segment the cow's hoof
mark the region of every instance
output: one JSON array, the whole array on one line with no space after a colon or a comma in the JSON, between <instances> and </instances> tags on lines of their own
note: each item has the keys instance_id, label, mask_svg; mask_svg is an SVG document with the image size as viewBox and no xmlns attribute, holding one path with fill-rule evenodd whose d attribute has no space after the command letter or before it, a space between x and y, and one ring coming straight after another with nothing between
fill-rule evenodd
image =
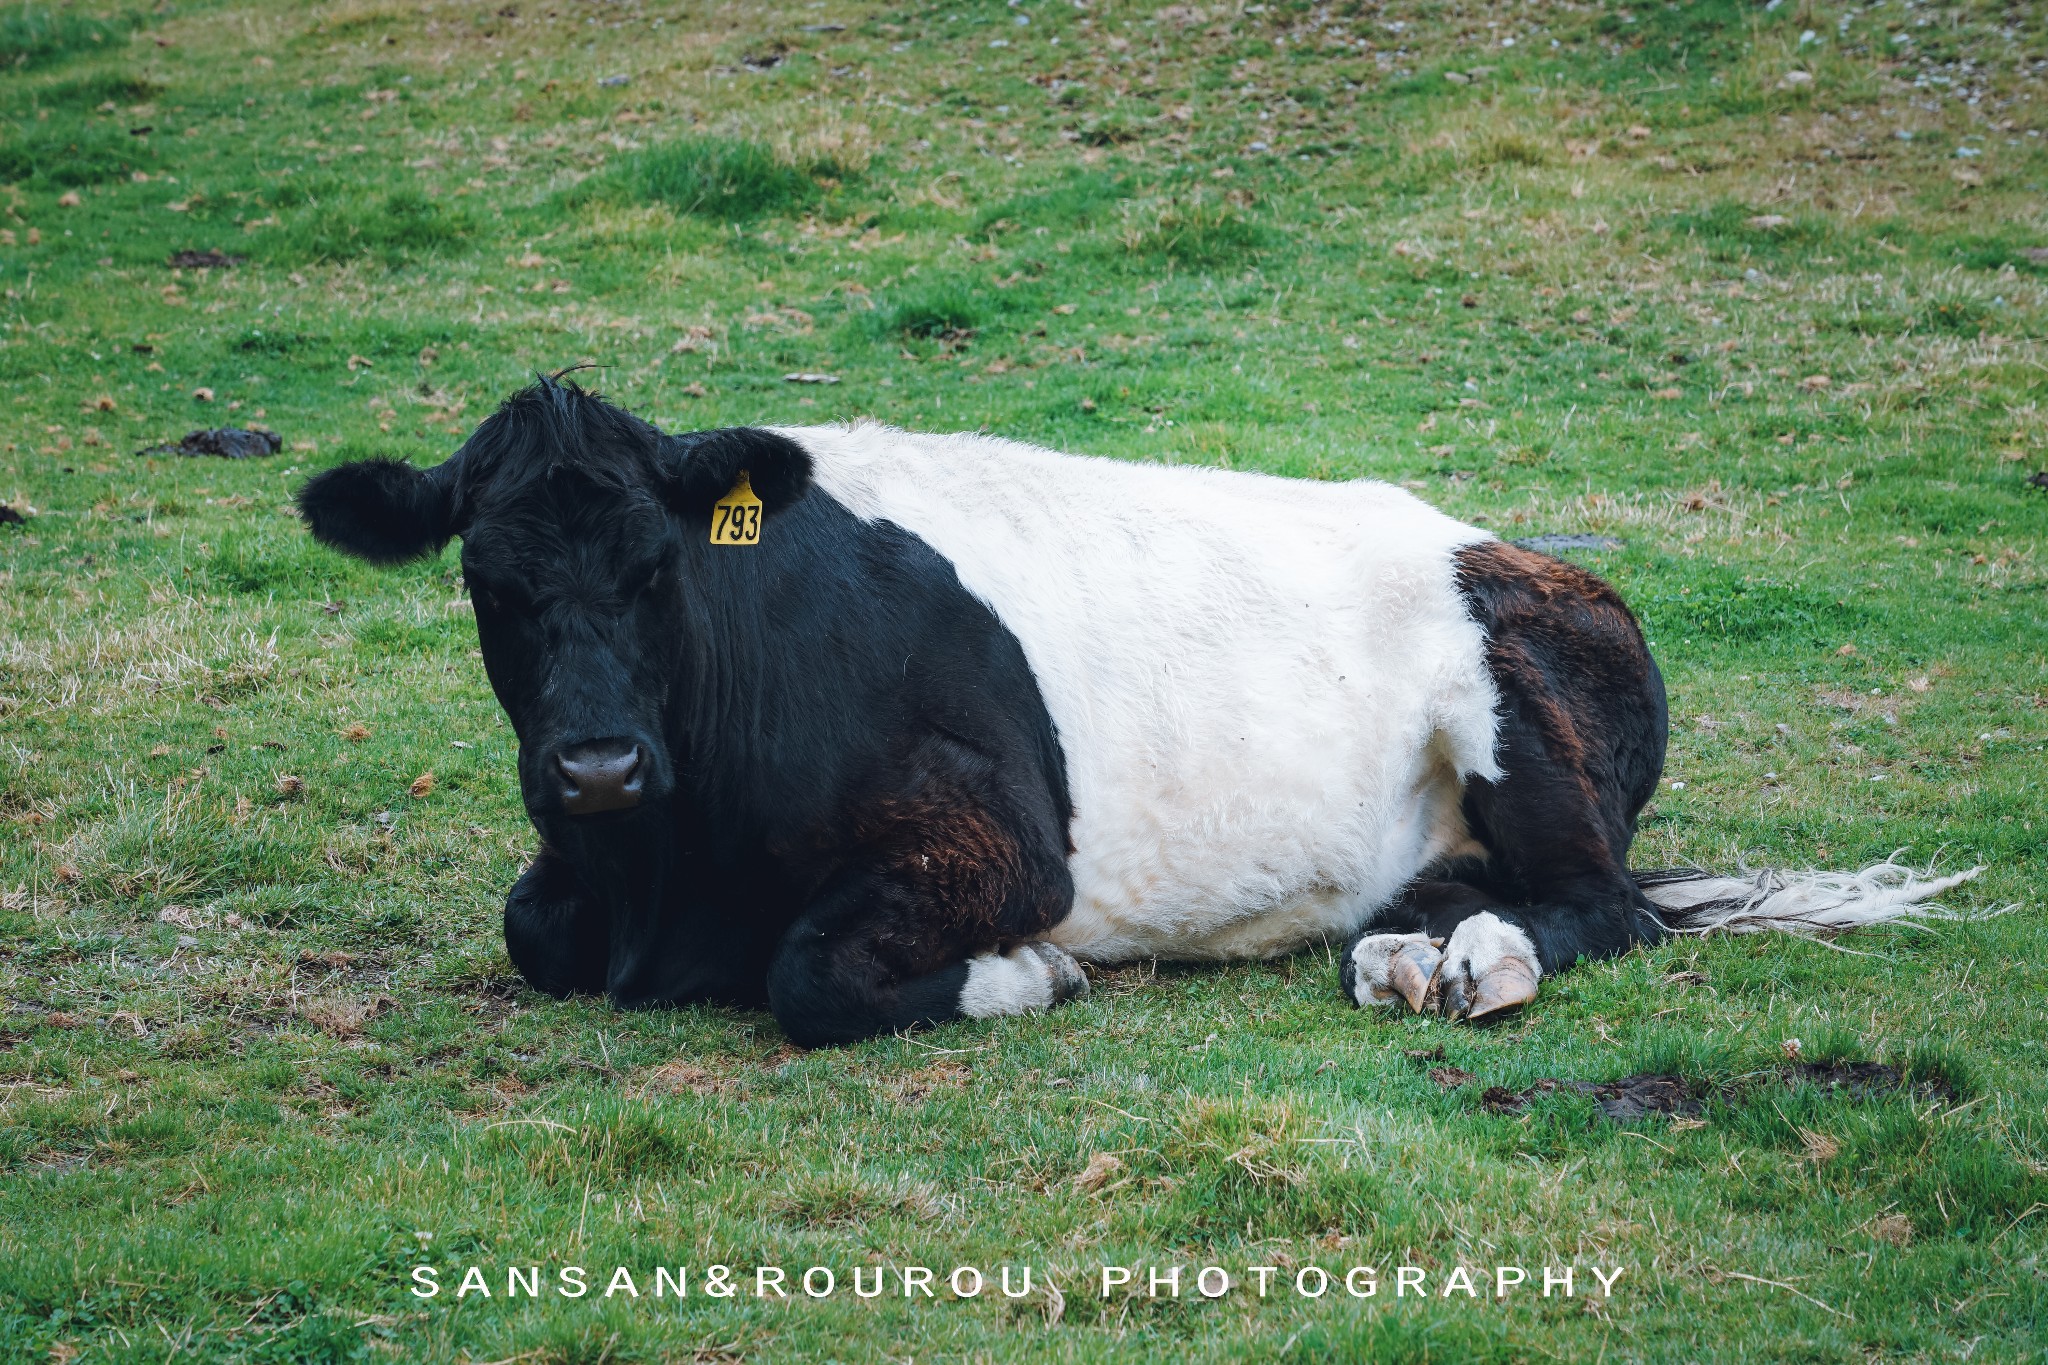
<instances>
[{"instance_id":1,"label":"cow's hoof","mask_svg":"<svg viewBox=\"0 0 2048 1365\"><path fill-rule=\"evenodd\" d=\"M1429 999L1439 1013L1452 1018L1479 1019L1530 1003L1537 997L1541 973L1535 947L1525 932L1488 911L1463 920L1453 932L1429 990Z\"/></svg>"},{"instance_id":2,"label":"cow's hoof","mask_svg":"<svg viewBox=\"0 0 2048 1365\"><path fill-rule=\"evenodd\" d=\"M1041 1010L1087 993L1088 980L1077 962L1063 948L1038 939L1023 944L1004 954L988 954L968 960L968 975L958 1002L958 1011L969 1018L990 1018Z\"/></svg>"},{"instance_id":3,"label":"cow's hoof","mask_svg":"<svg viewBox=\"0 0 2048 1365\"><path fill-rule=\"evenodd\" d=\"M1342 970L1342 985L1356 1006L1390 1005L1402 1000L1418 1013L1424 1006L1431 983L1442 960L1442 940L1432 940L1422 933L1406 934L1368 934L1359 939L1348 952Z\"/></svg>"},{"instance_id":4,"label":"cow's hoof","mask_svg":"<svg viewBox=\"0 0 2048 1365\"><path fill-rule=\"evenodd\" d=\"M1036 954L1047 968L1052 984L1052 1003L1057 1004L1089 994L1090 985L1087 975L1075 958L1064 949L1048 941L1037 940L1026 943L1023 947Z\"/></svg>"}]
</instances>

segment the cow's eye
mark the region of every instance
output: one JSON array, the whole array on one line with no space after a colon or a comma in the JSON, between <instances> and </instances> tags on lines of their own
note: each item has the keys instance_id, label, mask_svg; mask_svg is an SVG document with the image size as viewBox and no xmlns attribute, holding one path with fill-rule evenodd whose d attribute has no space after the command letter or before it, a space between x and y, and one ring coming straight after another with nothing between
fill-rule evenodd
<instances>
[{"instance_id":1,"label":"cow's eye","mask_svg":"<svg viewBox=\"0 0 2048 1365\"><path fill-rule=\"evenodd\" d=\"M641 586L641 592L647 594L658 592L664 585L666 581L666 565L655 567L648 575Z\"/></svg>"}]
</instances>

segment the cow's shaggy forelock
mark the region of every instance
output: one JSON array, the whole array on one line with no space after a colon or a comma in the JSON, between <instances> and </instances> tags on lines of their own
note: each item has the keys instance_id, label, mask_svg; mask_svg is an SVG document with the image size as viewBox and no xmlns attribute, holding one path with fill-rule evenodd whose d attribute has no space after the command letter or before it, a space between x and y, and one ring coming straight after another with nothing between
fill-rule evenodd
<instances>
[{"instance_id":1,"label":"cow's shaggy forelock","mask_svg":"<svg viewBox=\"0 0 2048 1365\"><path fill-rule=\"evenodd\" d=\"M545 376L509 397L471 436L459 452L461 499L470 511L483 499L514 498L535 492L552 477L569 472L590 484L596 494L654 490L663 476L662 458L668 439L658 428L572 383Z\"/></svg>"}]
</instances>

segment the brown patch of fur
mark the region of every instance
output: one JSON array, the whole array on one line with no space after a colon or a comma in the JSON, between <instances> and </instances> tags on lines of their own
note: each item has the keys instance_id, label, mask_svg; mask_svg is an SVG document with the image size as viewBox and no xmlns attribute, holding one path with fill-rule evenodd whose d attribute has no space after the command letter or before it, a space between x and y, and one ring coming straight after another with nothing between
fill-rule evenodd
<instances>
[{"instance_id":1,"label":"brown patch of fur","mask_svg":"<svg viewBox=\"0 0 2048 1365\"><path fill-rule=\"evenodd\" d=\"M1569 562L1494 540L1469 546L1457 552L1459 591L1475 608L1486 631L1488 666L1504 696L1513 700L1538 730L1550 757L1574 774L1589 803L1598 804L1596 779L1611 746L1610 710L1618 699L1648 694L1653 665L1636 619L1613 587L1592 573Z\"/></svg>"},{"instance_id":2,"label":"brown patch of fur","mask_svg":"<svg viewBox=\"0 0 2048 1365\"><path fill-rule=\"evenodd\" d=\"M1546 753L1571 780L1589 809L1601 804L1593 770L1601 736L1585 733L1582 723L1600 714L1584 706L1573 682L1604 690L1642 687L1649 663L1635 619L1612 587L1580 566L1498 541L1471 545L1457 554L1459 588L1470 601L1483 595L1489 611L1487 651L1489 668L1505 697L1511 698L1540 733ZM1561 657L1577 675L1569 680L1552 677L1551 669ZM1582 852L1595 859L1610 855L1606 849L1589 847Z\"/></svg>"},{"instance_id":3,"label":"brown patch of fur","mask_svg":"<svg viewBox=\"0 0 2048 1365\"><path fill-rule=\"evenodd\" d=\"M997 949L1039 929L1046 920L1036 905L1024 855L1016 839L983 803L950 783L932 782L911 795L877 797L858 810L852 830L858 864L890 886L861 937L884 978L908 980L936 971L966 956Z\"/></svg>"},{"instance_id":4,"label":"brown patch of fur","mask_svg":"<svg viewBox=\"0 0 2048 1365\"><path fill-rule=\"evenodd\" d=\"M938 921L948 930L997 934L1006 906L1024 884L1023 858L1014 838L982 805L955 793L932 793L880 802L866 813L859 831L860 841L878 855L878 867L917 891L919 900L938 913Z\"/></svg>"},{"instance_id":5,"label":"brown patch of fur","mask_svg":"<svg viewBox=\"0 0 2048 1365\"><path fill-rule=\"evenodd\" d=\"M1586 772L1587 748L1572 711L1545 681L1542 671L1520 639L1513 637L1488 639L1488 666L1502 692L1513 697L1524 713L1532 719L1543 736L1547 754L1574 774L1587 802L1596 799Z\"/></svg>"},{"instance_id":6,"label":"brown patch of fur","mask_svg":"<svg viewBox=\"0 0 2048 1365\"><path fill-rule=\"evenodd\" d=\"M1489 598L1497 613L1497 635L1508 636L1519 628L1536 630L1555 639L1567 636L1572 644L1597 642L1600 657L1619 681L1625 678L1639 682L1646 676L1648 659L1635 618L1614 588L1591 572L1563 560L1498 541L1470 545L1457 553L1459 589L1470 599L1482 585L1495 589ZM1636 649L1614 649L1614 644L1633 639Z\"/></svg>"}]
</instances>

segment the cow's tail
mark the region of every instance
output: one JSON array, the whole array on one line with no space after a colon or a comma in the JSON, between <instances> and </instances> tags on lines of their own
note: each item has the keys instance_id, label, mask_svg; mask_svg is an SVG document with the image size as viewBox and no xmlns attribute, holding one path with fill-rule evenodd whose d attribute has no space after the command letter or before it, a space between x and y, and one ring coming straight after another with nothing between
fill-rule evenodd
<instances>
[{"instance_id":1,"label":"cow's tail","mask_svg":"<svg viewBox=\"0 0 2048 1365\"><path fill-rule=\"evenodd\" d=\"M1898 854L1854 872L1747 870L1734 876L1687 868L1631 872L1632 877L1666 929L1675 934L1784 932L1823 939L1854 928L1889 922L1921 924L1930 919L1953 920L1961 917L1932 905L1936 897L1978 876L1982 866L1943 876L1919 872L1897 861Z\"/></svg>"}]
</instances>

